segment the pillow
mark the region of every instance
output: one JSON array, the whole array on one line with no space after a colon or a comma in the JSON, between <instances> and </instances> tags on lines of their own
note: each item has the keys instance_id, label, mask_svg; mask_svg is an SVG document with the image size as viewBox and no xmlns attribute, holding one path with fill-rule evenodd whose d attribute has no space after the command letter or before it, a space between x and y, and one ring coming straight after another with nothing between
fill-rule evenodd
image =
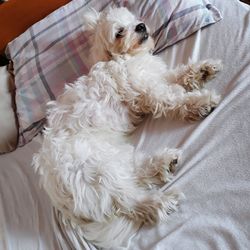
<instances>
[{"instance_id":1,"label":"pillow","mask_svg":"<svg viewBox=\"0 0 250 250\"><path fill-rule=\"evenodd\" d=\"M185 38L192 34L196 31L210 24L212 24L222 19L221 15L217 8L208 1L206 0L162 0L158 1L152 0L148 0L134 1L134 4L129 4L130 1L122 0L124 1L119 1L121 5L128 7L134 14L142 19L148 25L151 30L152 35L155 41L155 47L154 54L158 54L168 47Z\"/></svg>"},{"instance_id":2,"label":"pillow","mask_svg":"<svg viewBox=\"0 0 250 250\"><path fill-rule=\"evenodd\" d=\"M0 115L1 113L0 120L0 154L8 152L14 150L16 146L17 140L17 131L14 111L12 107L12 94L14 90L14 86L12 76L8 73L7 68L7 66L3 66L5 67L0 67Z\"/></svg>"},{"instance_id":3,"label":"pillow","mask_svg":"<svg viewBox=\"0 0 250 250\"><path fill-rule=\"evenodd\" d=\"M8 58L13 61L16 87L16 102L19 127L19 140L18 145L21 146L31 140L42 128L45 122L46 108L46 104L49 100L53 100L63 92L65 83L72 82L78 77L88 72L90 67L89 52L89 33L84 32L83 17L90 6L100 11L104 9L110 4L114 4L118 6L126 6L139 17L144 20L150 28L156 43L155 54L159 53L167 47L188 36L201 28L220 20L221 16L217 8L205 0L160 0L156 1L152 0L136 1L131 2L124 0L104 0L100 1L96 0L89 1L85 0L75 0L60 8L39 22L35 24L9 44L6 51Z\"/></svg>"}]
</instances>

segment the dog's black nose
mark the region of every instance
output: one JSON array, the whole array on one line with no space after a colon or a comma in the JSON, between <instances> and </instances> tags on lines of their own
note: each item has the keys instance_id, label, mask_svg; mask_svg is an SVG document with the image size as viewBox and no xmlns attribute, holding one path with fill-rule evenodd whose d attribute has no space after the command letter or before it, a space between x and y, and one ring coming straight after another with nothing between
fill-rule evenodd
<instances>
[{"instance_id":1,"label":"dog's black nose","mask_svg":"<svg viewBox=\"0 0 250 250\"><path fill-rule=\"evenodd\" d=\"M146 27L144 23L139 23L135 28L135 32L141 33L146 31Z\"/></svg>"}]
</instances>

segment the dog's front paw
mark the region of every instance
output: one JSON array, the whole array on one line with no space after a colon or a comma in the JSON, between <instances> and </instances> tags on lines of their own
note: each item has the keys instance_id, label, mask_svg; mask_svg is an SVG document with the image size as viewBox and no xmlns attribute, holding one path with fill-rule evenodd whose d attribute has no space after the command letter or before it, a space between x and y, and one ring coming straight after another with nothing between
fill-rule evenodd
<instances>
[{"instance_id":1,"label":"dog's front paw","mask_svg":"<svg viewBox=\"0 0 250 250\"><path fill-rule=\"evenodd\" d=\"M221 96L217 94L213 91L208 91L210 90L203 89L201 93L202 93L199 99L197 99L195 103L193 103L191 102L186 104L186 108L188 111L184 119L187 121L191 122L200 120L208 116L218 105L221 99Z\"/></svg>"},{"instance_id":2,"label":"dog's front paw","mask_svg":"<svg viewBox=\"0 0 250 250\"><path fill-rule=\"evenodd\" d=\"M223 69L222 62L219 60L215 60L210 59L194 64L190 64L188 69L184 75L182 81L183 79L183 85L186 90L189 91L202 88L206 82L214 78L219 71Z\"/></svg>"},{"instance_id":3,"label":"dog's front paw","mask_svg":"<svg viewBox=\"0 0 250 250\"><path fill-rule=\"evenodd\" d=\"M202 119L203 118L204 118L208 116L218 105L221 99L221 96L213 92L212 92L210 96L210 98L209 102L205 105L201 107L200 106L199 113Z\"/></svg>"},{"instance_id":4,"label":"dog's front paw","mask_svg":"<svg viewBox=\"0 0 250 250\"><path fill-rule=\"evenodd\" d=\"M200 77L201 81L205 82L210 80L214 78L217 73L222 70L223 66L221 60L217 60L209 59L205 61L200 65L199 71L200 73Z\"/></svg>"}]
</instances>

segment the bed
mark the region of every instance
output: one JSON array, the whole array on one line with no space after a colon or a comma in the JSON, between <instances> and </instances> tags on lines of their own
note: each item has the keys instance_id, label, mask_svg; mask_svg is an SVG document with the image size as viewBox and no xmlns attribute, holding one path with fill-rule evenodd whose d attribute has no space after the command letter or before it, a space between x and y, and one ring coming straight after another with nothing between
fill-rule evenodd
<instances>
[{"instance_id":1,"label":"bed","mask_svg":"<svg viewBox=\"0 0 250 250\"><path fill-rule=\"evenodd\" d=\"M128 249L150 250L155 249L249 249L250 241L250 153L250 17L250 6L235 0L211 0L221 12L223 19L215 24L199 31L185 39L162 51L160 55L167 61L169 66L173 67L180 63L187 63L190 58L195 61L208 58L217 58L223 60L224 70L206 86L212 88L222 95L222 101L214 112L201 122L191 124L177 121L171 121L164 118L153 120L149 116L131 137L138 150L150 152L165 146L182 148L184 152L182 163L178 166L174 180L162 188L166 190L173 187L184 191L186 199L182 201L178 212L170 216L168 223L160 224L152 228L144 226L130 241ZM39 188L38 177L31 167L32 154L38 150L42 140L42 135L38 134L32 141L10 153L0 156L0 249L33 249L96 249L77 234L73 228L64 226L60 212L56 211L52 206L46 194Z\"/></svg>"}]
</instances>

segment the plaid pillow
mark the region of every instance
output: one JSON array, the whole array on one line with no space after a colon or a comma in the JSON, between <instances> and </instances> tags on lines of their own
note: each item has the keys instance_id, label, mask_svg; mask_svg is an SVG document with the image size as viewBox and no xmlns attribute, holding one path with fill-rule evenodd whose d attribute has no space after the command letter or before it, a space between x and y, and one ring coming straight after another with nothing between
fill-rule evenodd
<instances>
[{"instance_id":1,"label":"plaid pillow","mask_svg":"<svg viewBox=\"0 0 250 250\"><path fill-rule=\"evenodd\" d=\"M206 0L156 0L158 1L149 0L133 1L134 3L124 0L75 0L60 8L39 22L35 24L14 40L8 44L6 51L8 58L13 61L16 89L16 98L17 114L19 126L19 139L18 146L22 146L32 139L43 127L45 122L46 110L46 104L49 100L53 100L63 92L65 83L72 82L78 77L88 72L90 67L89 58L89 34L83 31L83 17L90 6L98 10L104 10L109 4L114 4L118 6L126 6L149 26L156 42L155 54L159 53L167 47L188 36L201 28L220 20L221 16L218 10Z\"/></svg>"}]
</instances>

